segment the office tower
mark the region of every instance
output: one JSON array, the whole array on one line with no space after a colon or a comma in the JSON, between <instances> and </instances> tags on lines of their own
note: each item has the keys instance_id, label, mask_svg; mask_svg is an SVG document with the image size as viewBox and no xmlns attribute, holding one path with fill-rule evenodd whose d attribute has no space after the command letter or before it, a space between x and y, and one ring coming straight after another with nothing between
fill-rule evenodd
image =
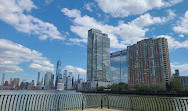
<instances>
[{"instance_id":1,"label":"office tower","mask_svg":"<svg viewBox=\"0 0 188 111\"><path fill-rule=\"evenodd\" d=\"M57 90L64 90L64 84L62 74L59 74L58 77Z\"/></svg>"},{"instance_id":2,"label":"office tower","mask_svg":"<svg viewBox=\"0 0 188 111\"><path fill-rule=\"evenodd\" d=\"M87 51L87 81L96 81L109 82L110 80L110 38L109 40L108 35L103 33L99 30L95 29L92 29L88 31Z\"/></svg>"},{"instance_id":3,"label":"office tower","mask_svg":"<svg viewBox=\"0 0 188 111\"><path fill-rule=\"evenodd\" d=\"M1 84L2 87L5 81L5 73L3 73Z\"/></svg>"},{"instance_id":4,"label":"office tower","mask_svg":"<svg viewBox=\"0 0 188 111\"><path fill-rule=\"evenodd\" d=\"M63 79L62 74L59 74L58 79L58 83L63 83Z\"/></svg>"},{"instance_id":5,"label":"office tower","mask_svg":"<svg viewBox=\"0 0 188 111\"><path fill-rule=\"evenodd\" d=\"M14 78L10 78L10 86L13 87L14 85Z\"/></svg>"},{"instance_id":6,"label":"office tower","mask_svg":"<svg viewBox=\"0 0 188 111\"><path fill-rule=\"evenodd\" d=\"M52 73L51 72L47 72L45 75L44 82L44 89L52 89Z\"/></svg>"},{"instance_id":7,"label":"office tower","mask_svg":"<svg viewBox=\"0 0 188 111\"><path fill-rule=\"evenodd\" d=\"M38 85L40 81L40 72L38 72L37 84Z\"/></svg>"},{"instance_id":8,"label":"office tower","mask_svg":"<svg viewBox=\"0 0 188 111\"><path fill-rule=\"evenodd\" d=\"M19 88L20 78L14 78L13 85L14 83L13 87L14 89L18 89Z\"/></svg>"},{"instance_id":9,"label":"office tower","mask_svg":"<svg viewBox=\"0 0 188 111\"><path fill-rule=\"evenodd\" d=\"M173 77L179 77L179 70L177 68L175 71L175 74L173 74Z\"/></svg>"},{"instance_id":10,"label":"office tower","mask_svg":"<svg viewBox=\"0 0 188 111\"><path fill-rule=\"evenodd\" d=\"M67 80L66 87L68 89L72 89L72 76L68 76L66 82Z\"/></svg>"},{"instance_id":11,"label":"office tower","mask_svg":"<svg viewBox=\"0 0 188 111\"><path fill-rule=\"evenodd\" d=\"M61 72L61 60L58 60L57 63L56 73L56 77L55 80L56 78L55 87L57 87L58 80L58 76Z\"/></svg>"},{"instance_id":12,"label":"office tower","mask_svg":"<svg viewBox=\"0 0 188 111\"><path fill-rule=\"evenodd\" d=\"M80 74L78 74L78 77L77 82L80 83Z\"/></svg>"},{"instance_id":13,"label":"office tower","mask_svg":"<svg viewBox=\"0 0 188 111\"><path fill-rule=\"evenodd\" d=\"M64 70L63 77L63 82L65 86L66 84L67 74L67 70Z\"/></svg>"},{"instance_id":14,"label":"office tower","mask_svg":"<svg viewBox=\"0 0 188 111\"><path fill-rule=\"evenodd\" d=\"M36 89L43 89L44 86L43 81L43 77L41 82L38 82L40 83L36 85Z\"/></svg>"},{"instance_id":15,"label":"office tower","mask_svg":"<svg viewBox=\"0 0 188 111\"><path fill-rule=\"evenodd\" d=\"M128 46L128 65L129 63L128 67L129 81L128 81L131 86L137 85L140 84L152 84L163 83L170 82L171 76L170 64L168 47L168 43L166 38L159 38L155 39L149 38L151 39L146 39L142 40L131 46Z\"/></svg>"},{"instance_id":16,"label":"office tower","mask_svg":"<svg viewBox=\"0 0 188 111\"><path fill-rule=\"evenodd\" d=\"M34 89L35 87L34 80L32 80L29 84L27 88L28 89Z\"/></svg>"},{"instance_id":17,"label":"office tower","mask_svg":"<svg viewBox=\"0 0 188 111\"><path fill-rule=\"evenodd\" d=\"M115 84L118 84L119 82L123 82L128 84L128 70L127 61L128 63L127 58L127 50L121 50L123 51L119 51L111 53L110 55L111 69L110 68L111 72L111 78L110 76L111 80L110 81Z\"/></svg>"},{"instance_id":18,"label":"office tower","mask_svg":"<svg viewBox=\"0 0 188 111\"><path fill-rule=\"evenodd\" d=\"M72 72L69 72L69 76L73 77L71 76L73 76Z\"/></svg>"},{"instance_id":19,"label":"office tower","mask_svg":"<svg viewBox=\"0 0 188 111\"><path fill-rule=\"evenodd\" d=\"M7 82L6 80L3 86L9 86L8 80Z\"/></svg>"},{"instance_id":20,"label":"office tower","mask_svg":"<svg viewBox=\"0 0 188 111\"><path fill-rule=\"evenodd\" d=\"M26 80L23 80L20 85L20 89L27 89L27 85L26 82L27 84Z\"/></svg>"}]
</instances>

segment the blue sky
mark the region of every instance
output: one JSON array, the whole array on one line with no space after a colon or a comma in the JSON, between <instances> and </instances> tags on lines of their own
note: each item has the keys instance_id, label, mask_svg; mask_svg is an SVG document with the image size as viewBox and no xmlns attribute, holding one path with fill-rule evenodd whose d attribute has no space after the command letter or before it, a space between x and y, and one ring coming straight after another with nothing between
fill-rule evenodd
<instances>
[{"instance_id":1,"label":"blue sky","mask_svg":"<svg viewBox=\"0 0 188 111\"><path fill-rule=\"evenodd\" d=\"M62 70L67 69L72 72L77 77L78 72L82 77L85 78L87 65L87 31L92 28L98 29L105 33L107 33L111 41L111 52L124 49L129 45L133 44L140 40L147 38L151 38L164 37L168 39L172 73L174 73L174 69L180 69L180 75L188 75L188 11L187 0L130 0L1 0L0 5L0 77L2 77L2 73L6 71L6 78L8 81L10 77L19 77L23 80L31 81L32 79L36 80L38 71L42 72L43 76L46 71L51 71L55 74L56 63L59 58L62 62Z\"/></svg>"}]
</instances>

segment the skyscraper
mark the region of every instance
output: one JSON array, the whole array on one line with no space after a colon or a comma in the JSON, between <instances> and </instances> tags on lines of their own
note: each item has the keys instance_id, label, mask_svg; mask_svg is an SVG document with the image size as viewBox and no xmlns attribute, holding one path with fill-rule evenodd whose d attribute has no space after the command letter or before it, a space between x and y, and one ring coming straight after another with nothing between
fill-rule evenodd
<instances>
[{"instance_id":1,"label":"skyscraper","mask_svg":"<svg viewBox=\"0 0 188 111\"><path fill-rule=\"evenodd\" d=\"M56 80L55 85L57 88L58 79L58 75L61 74L61 62L60 58L57 62L56 75L56 79L55 77Z\"/></svg>"},{"instance_id":2,"label":"skyscraper","mask_svg":"<svg viewBox=\"0 0 188 111\"><path fill-rule=\"evenodd\" d=\"M123 82L128 84L128 71L127 67L128 69L127 62L128 62L127 59L127 50L124 50L120 51L114 52L110 54L111 62L110 60L111 64L111 75L110 79L111 77L111 82L115 84L120 83L118 82Z\"/></svg>"},{"instance_id":3,"label":"skyscraper","mask_svg":"<svg viewBox=\"0 0 188 111\"><path fill-rule=\"evenodd\" d=\"M106 82L110 81L110 38L109 40L108 35L103 33L99 30L95 29L92 29L88 31L88 35L87 50L87 81L99 81Z\"/></svg>"},{"instance_id":4,"label":"skyscraper","mask_svg":"<svg viewBox=\"0 0 188 111\"><path fill-rule=\"evenodd\" d=\"M128 65L129 63L128 67L129 81L128 81L131 86L137 85L140 84L154 84L170 82L171 76L170 64L168 46L167 39L163 38L151 39L153 38L149 39L146 39L142 40L131 46L128 46Z\"/></svg>"},{"instance_id":5,"label":"skyscraper","mask_svg":"<svg viewBox=\"0 0 188 111\"><path fill-rule=\"evenodd\" d=\"M3 73L1 84L2 87L5 81L5 73Z\"/></svg>"},{"instance_id":6,"label":"skyscraper","mask_svg":"<svg viewBox=\"0 0 188 111\"><path fill-rule=\"evenodd\" d=\"M40 72L38 72L37 84L38 85L40 81Z\"/></svg>"},{"instance_id":7,"label":"skyscraper","mask_svg":"<svg viewBox=\"0 0 188 111\"><path fill-rule=\"evenodd\" d=\"M64 70L63 77L63 81L64 85L66 85L67 75L67 70Z\"/></svg>"},{"instance_id":8,"label":"skyscraper","mask_svg":"<svg viewBox=\"0 0 188 111\"><path fill-rule=\"evenodd\" d=\"M51 72L47 72L45 75L44 82L44 89L52 89L52 73Z\"/></svg>"}]
</instances>

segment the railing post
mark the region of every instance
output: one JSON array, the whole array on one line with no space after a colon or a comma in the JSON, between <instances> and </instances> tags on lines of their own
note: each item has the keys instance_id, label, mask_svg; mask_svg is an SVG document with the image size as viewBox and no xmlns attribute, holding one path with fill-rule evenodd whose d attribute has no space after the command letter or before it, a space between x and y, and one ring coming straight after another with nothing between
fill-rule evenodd
<instances>
[{"instance_id":1,"label":"railing post","mask_svg":"<svg viewBox=\"0 0 188 111\"><path fill-rule=\"evenodd\" d=\"M108 108L109 110L109 100L108 95L106 95L107 99Z\"/></svg>"},{"instance_id":2,"label":"railing post","mask_svg":"<svg viewBox=\"0 0 188 111\"><path fill-rule=\"evenodd\" d=\"M84 102L83 104L84 95L82 98L82 110L84 110Z\"/></svg>"},{"instance_id":3,"label":"railing post","mask_svg":"<svg viewBox=\"0 0 188 111\"><path fill-rule=\"evenodd\" d=\"M103 106L102 107L103 101L102 102L103 98L103 97L102 95L101 104L101 110Z\"/></svg>"}]
</instances>

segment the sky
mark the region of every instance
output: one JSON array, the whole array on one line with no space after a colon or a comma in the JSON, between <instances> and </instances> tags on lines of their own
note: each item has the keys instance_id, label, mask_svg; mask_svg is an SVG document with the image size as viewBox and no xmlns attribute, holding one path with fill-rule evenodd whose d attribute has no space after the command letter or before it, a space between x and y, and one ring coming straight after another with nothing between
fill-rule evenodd
<instances>
[{"instance_id":1,"label":"sky","mask_svg":"<svg viewBox=\"0 0 188 111\"><path fill-rule=\"evenodd\" d=\"M14 78L19 77L22 81L23 79L28 81L37 80L37 72L41 72L43 78L45 72L49 71L55 73L57 61L60 59L62 63L62 74L64 69L66 69L74 74L75 78L79 73L83 79L86 77L87 61L87 38L88 30L92 28L98 29L107 34L110 39L111 52L118 51L124 49L128 46L133 44L143 39L150 38L156 38L163 37L167 38L170 56L171 70L173 75L175 69L180 69L180 76L188 76L188 1L186 0L0 0L0 79L4 71L6 74L6 80L9 80L10 77Z\"/></svg>"}]
</instances>

